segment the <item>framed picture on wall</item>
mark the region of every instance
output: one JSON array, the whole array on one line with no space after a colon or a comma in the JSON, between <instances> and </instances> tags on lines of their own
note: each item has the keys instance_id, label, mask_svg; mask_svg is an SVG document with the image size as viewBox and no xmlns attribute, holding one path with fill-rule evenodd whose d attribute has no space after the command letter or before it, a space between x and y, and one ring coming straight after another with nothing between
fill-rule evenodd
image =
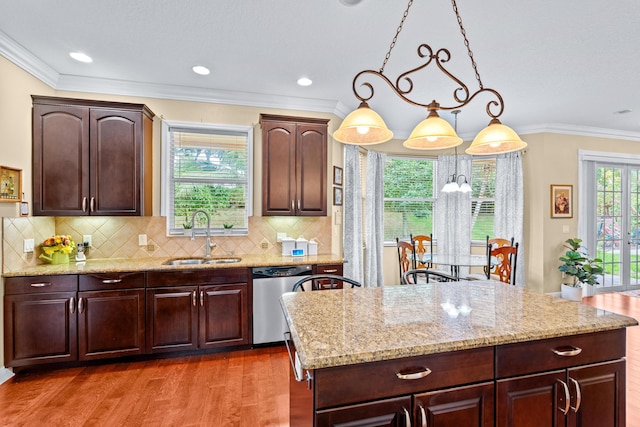
<instances>
[{"instance_id":1,"label":"framed picture on wall","mask_svg":"<svg viewBox=\"0 0 640 427\"><path fill-rule=\"evenodd\" d=\"M343 185L343 169L339 167L335 166L333 168L333 184L336 185Z\"/></svg>"},{"instance_id":2,"label":"framed picture on wall","mask_svg":"<svg viewBox=\"0 0 640 427\"><path fill-rule=\"evenodd\" d=\"M343 192L342 188L337 187L333 187L333 205L337 206L341 206L343 203Z\"/></svg>"},{"instance_id":3,"label":"framed picture on wall","mask_svg":"<svg viewBox=\"0 0 640 427\"><path fill-rule=\"evenodd\" d=\"M550 194L551 218L573 218L573 206L572 185L565 185L551 184Z\"/></svg>"}]
</instances>

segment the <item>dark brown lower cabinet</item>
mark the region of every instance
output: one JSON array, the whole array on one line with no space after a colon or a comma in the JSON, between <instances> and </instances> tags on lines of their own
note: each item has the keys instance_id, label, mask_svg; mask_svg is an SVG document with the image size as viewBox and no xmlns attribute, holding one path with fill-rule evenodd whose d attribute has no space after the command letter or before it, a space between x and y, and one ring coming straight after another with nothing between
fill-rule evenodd
<instances>
[{"instance_id":1,"label":"dark brown lower cabinet","mask_svg":"<svg viewBox=\"0 0 640 427\"><path fill-rule=\"evenodd\" d=\"M249 317L249 278L248 269L223 269L218 270L202 270L148 273L148 283L146 292L147 310L147 347L149 352L156 353L249 345L251 335Z\"/></svg>"},{"instance_id":2,"label":"dark brown lower cabinet","mask_svg":"<svg viewBox=\"0 0 640 427\"><path fill-rule=\"evenodd\" d=\"M318 411L316 415L316 421L318 426L352 427L408 427L414 425L411 421L411 398L408 396L404 397L353 405L337 409Z\"/></svg>"},{"instance_id":3,"label":"dark brown lower cabinet","mask_svg":"<svg viewBox=\"0 0 640 427\"><path fill-rule=\"evenodd\" d=\"M625 425L625 360L620 360L550 372L497 381L497 415L496 426L525 426L542 425L546 426L619 427Z\"/></svg>"}]
</instances>

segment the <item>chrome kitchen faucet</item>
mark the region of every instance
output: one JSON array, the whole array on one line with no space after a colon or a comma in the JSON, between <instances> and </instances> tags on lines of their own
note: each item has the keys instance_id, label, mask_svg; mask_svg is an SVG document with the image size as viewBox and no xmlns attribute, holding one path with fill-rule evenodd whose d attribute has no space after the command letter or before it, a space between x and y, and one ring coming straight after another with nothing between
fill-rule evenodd
<instances>
[{"instance_id":1,"label":"chrome kitchen faucet","mask_svg":"<svg viewBox=\"0 0 640 427\"><path fill-rule=\"evenodd\" d=\"M206 230L207 236L205 248L206 251L205 258L211 258L211 248L216 247L216 243L211 241L210 226L210 216L206 211L202 210L196 210L192 215L191 226L192 224L191 240L195 240L195 218L196 214L201 213L205 215L207 220L207 228Z\"/></svg>"}]
</instances>

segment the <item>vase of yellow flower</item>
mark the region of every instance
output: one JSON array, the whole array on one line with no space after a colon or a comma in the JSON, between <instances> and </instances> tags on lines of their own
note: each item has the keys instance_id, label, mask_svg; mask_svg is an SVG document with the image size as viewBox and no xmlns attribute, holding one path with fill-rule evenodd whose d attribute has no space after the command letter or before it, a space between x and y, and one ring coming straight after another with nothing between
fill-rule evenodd
<instances>
[{"instance_id":1,"label":"vase of yellow flower","mask_svg":"<svg viewBox=\"0 0 640 427\"><path fill-rule=\"evenodd\" d=\"M56 235L45 240L41 245L43 252L38 258L48 261L52 264L62 264L69 263L69 255L75 247L75 243L70 235Z\"/></svg>"}]
</instances>

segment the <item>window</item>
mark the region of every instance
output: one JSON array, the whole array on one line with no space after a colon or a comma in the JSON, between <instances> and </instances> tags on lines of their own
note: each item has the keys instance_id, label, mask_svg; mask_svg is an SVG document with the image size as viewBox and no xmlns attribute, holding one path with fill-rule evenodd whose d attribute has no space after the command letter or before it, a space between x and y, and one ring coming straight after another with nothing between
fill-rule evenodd
<instances>
[{"instance_id":1,"label":"window","mask_svg":"<svg viewBox=\"0 0 640 427\"><path fill-rule=\"evenodd\" d=\"M408 238L410 234L430 234L433 230L433 212L435 200L434 181L436 160L423 158L393 157L388 156L386 160L384 179L384 240L388 242L395 241L395 237Z\"/></svg>"},{"instance_id":2,"label":"window","mask_svg":"<svg viewBox=\"0 0 640 427\"><path fill-rule=\"evenodd\" d=\"M162 190L163 200L162 211L167 217L168 234L183 234L183 223L190 223L193 213L197 210L203 210L209 214L211 221L210 228L212 233L222 234L227 226L232 225L233 234L248 234L248 216L251 211L252 189L252 127L191 123L165 122L163 124L163 186ZM195 228L206 230L207 224L205 215L195 215Z\"/></svg>"},{"instance_id":3,"label":"window","mask_svg":"<svg viewBox=\"0 0 640 427\"><path fill-rule=\"evenodd\" d=\"M472 174L471 181L472 189L471 200L472 204L471 221L471 241L480 241L484 244L486 240L486 235L493 236L494 232L495 183L496 173L496 158L485 158L472 161Z\"/></svg>"}]
</instances>

